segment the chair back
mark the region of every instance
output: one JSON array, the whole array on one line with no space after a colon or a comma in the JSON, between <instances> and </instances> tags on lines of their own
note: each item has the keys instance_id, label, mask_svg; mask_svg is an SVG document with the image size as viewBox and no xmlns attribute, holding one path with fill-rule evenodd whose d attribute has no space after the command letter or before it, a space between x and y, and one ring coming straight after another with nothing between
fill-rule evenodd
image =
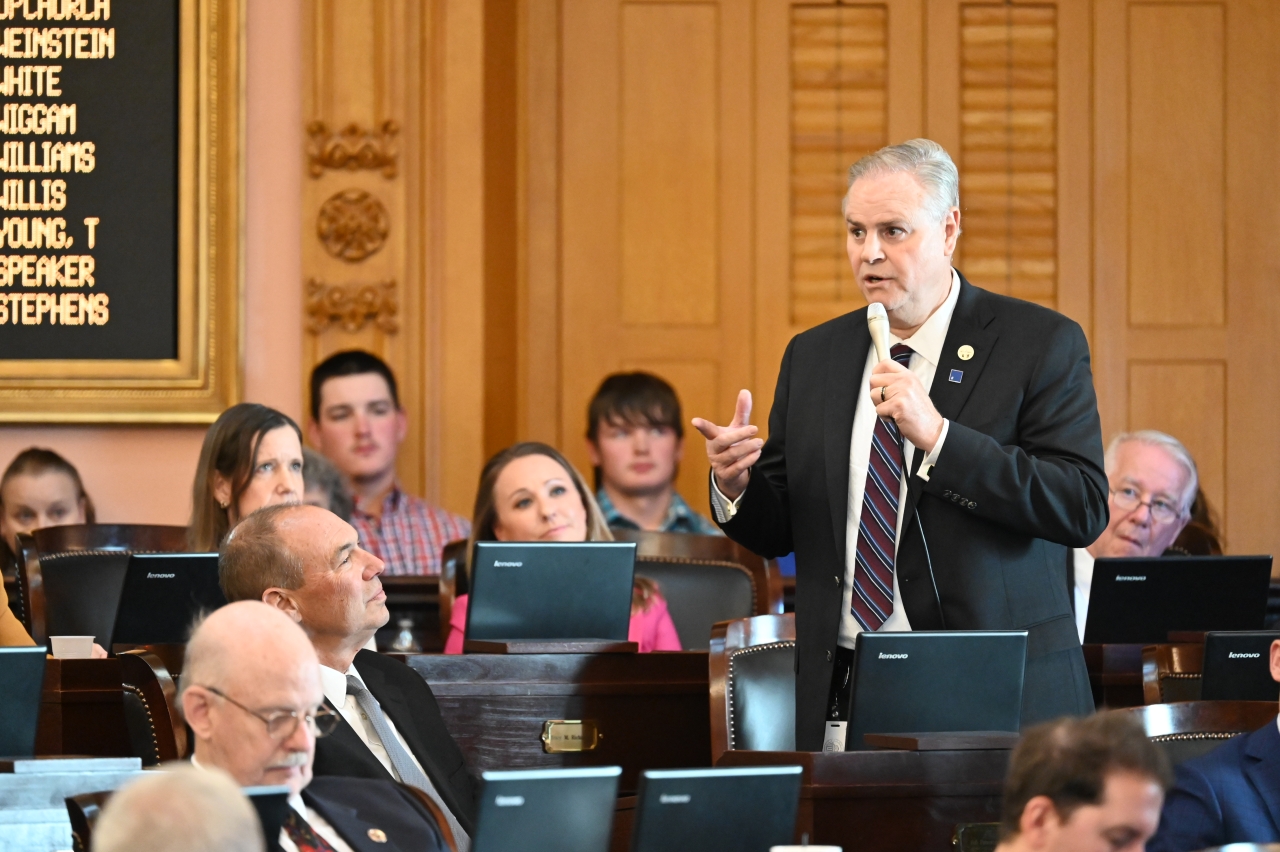
<instances>
[{"instance_id":1,"label":"chair back","mask_svg":"<svg viewBox=\"0 0 1280 852\"><path fill-rule=\"evenodd\" d=\"M448 850L452 852L457 852L457 842L448 821L440 807L425 791L411 785L399 783L400 787L423 805L426 810L432 815Z\"/></svg>"},{"instance_id":2,"label":"chair back","mask_svg":"<svg viewBox=\"0 0 1280 852\"><path fill-rule=\"evenodd\" d=\"M144 766L153 766L167 761L182 760L188 754L188 733L178 703L176 684L168 668L159 656L144 650L122 652L118 656L121 665L125 718L133 755L139 757Z\"/></svg>"},{"instance_id":3,"label":"chair back","mask_svg":"<svg viewBox=\"0 0 1280 852\"><path fill-rule=\"evenodd\" d=\"M635 574L657 582L684 650L705 650L709 648L712 628L719 622L746 618L757 614L755 581L750 571L737 562L698 559L674 556L637 556Z\"/></svg>"},{"instance_id":4,"label":"chair back","mask_svg":"<svg viewBox=\"0 0 1280 852\"><path fill-rule=\"evenodd\" d=\"M90 852L92 844L92 832L102 809L112 795L112 791L102 791L81 794L64 798L72 833L73 849L77 852Z\"/></svg>"},{"instance_id":5,"label":"chair back","mask_svg":"<svg viewBox=\"0 0 1280 852\"><path fill-rule=\"evenodd\" d=\"M1131 714L1140 721L1149 739L1161 747L1174 765L1212 751L1228 739L1237 735L1254 731L1269 723L1274 724L1277 713L1277 702L1261 701L1189 701L1167 704L1158 704L1112 710L1108 712Z\"/></svg>"},{"instance_id":6,"label":"chair back","mask_svg":"<svg viewBox=\"0 0 1280 852\"><path fill-rule=\"evenodd\" d=\"M1204 643L1167 643L1143 647L1142 653L1142 668L1144 703L1148 705L1199 700L1201 696L1201 677L1203 669Z\"/></svg>"},{"instance_id":7,"label":"chair back","mask_svg":"<svg viewBox=\"0 0 1280 852\"><path fill-rule=\"evenodd\" d=\"M27 535L18 535L18 583L23 611L31 621L23 623L37 642L45 642L50 635L94 635L103 646L108 642L129 555L133 553L182 552L186 550L186 528L181 526L86 524L44 528ZM56 565L52 570L66 583L57 583L56 600L51 603L44 577L47 566Z\"/></svg>"},{"instance_id":8,"label":"chair back","mask_svg":"<svg viewBox=\"0 0 1280 852\"><path fill-rule=\"evenodd\" d=\"M438 597L440 629L442 643L447 642L450 629L450 620L454 601L458 596L469 593L469 578L466 571L466 539L451 541L443 547Z\"/></svg>"},{"instance_id":9,"label":"chair back","mask_svg":"<svg viewBox=\"0 0 1280 852\"><path fill-rule=\"evenodd\" d=\"M767 614L716 624L712 632L709 658L712 764L727 750L795 751L795 614Z\"/></svg>"},{"instance_id":10,"label":"chair back","mask_svg":"<svg viewBox=\"0 0 1280 852\"><path fill-rule=\"evenodd\" d=\"M728 538L723 536L613 529L612 533L617 541L635 542L637 546L637 557L676 558L735 563L742 566L752 577L755 599L752 614L782 613L782 583L776 564L755 554Z\"/></svg>"}]
</instances>

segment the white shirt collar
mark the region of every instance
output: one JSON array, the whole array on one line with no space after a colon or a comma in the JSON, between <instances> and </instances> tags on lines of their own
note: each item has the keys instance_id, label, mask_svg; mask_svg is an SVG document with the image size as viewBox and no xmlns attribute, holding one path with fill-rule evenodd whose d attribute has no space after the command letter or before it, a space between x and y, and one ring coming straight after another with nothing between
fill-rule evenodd
<instances>
[{"instance_id":1,"label":"white shirt collar","mask_svg":"<svg viewBox=\"0 0 1280 852\"><path fill-rule=\"evenodd\" d=\"M342 708L346 702L347 690L347 676L353 676L364 686L364 682L353 663L345 673L321 664L320 671L323 691L326 698L335 708Z\"/></svg>"},{"instance_id":2,"label":"white shirt collar","mask_svg":"<svg viewBox=\"0 0 1280 852\"><path fill-rule=\"evenodd\" d=\"M936 368L940 360L951 320L956 306L961 287L958 274L954 268L951 272L952 282L947 298L943 303L916 331L909 339L903 340L890 331L890 346L904 342L911 347L914 353L924 358Z\"/></svg>"}]
</instances>

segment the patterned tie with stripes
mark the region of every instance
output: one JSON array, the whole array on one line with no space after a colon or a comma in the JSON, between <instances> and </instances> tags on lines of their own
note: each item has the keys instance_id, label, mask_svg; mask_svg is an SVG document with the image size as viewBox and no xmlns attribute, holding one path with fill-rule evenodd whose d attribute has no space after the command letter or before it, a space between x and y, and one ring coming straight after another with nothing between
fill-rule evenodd
<instances>
[{"instance_id":1,"label":"patterned tie with stripes","mask_svg":"<svg viewBox=\"0 0 1280 852\"><path fill-rule=\"evenodd\" d=\"M282 827L286 835L294 844L300 852L336 852L333 846L315 832L313 828L290 806Z\"/></svg>"},{"instance_id":2,"label":"patterned tie with stripes","mask_svg":"<svg viewBox=\"0 0 1280 852\"><path fill-rule=\"evenodd\" d=\"M904 453L902 435L894 421L877 417L873 435L856 548L856 561L851 611L864 630L875 631L883 625L893 611L893 582L896 542L896 528ZM908 366L913 351L906 344L898 344L891 348L891 358L903 366Z\"/></svg>"}]
</instances>

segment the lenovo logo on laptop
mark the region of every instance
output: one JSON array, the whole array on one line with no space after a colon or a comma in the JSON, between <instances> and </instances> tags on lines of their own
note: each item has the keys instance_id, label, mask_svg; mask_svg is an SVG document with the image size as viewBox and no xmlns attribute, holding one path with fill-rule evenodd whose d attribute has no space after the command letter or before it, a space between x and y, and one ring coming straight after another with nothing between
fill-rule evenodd
<instances>
[{"instance_id":1,"label":"lenovo logo on laptop","mask_svg":"<svg viewBox=\"0 0 1280 852\"><path fill-rule=\"evenodd\" d=\"M522 567L523 563L519 561L496 561L492 564L496 567Z\"/></svg>"},{"instance_id":2,"label":"lenovo logo on laptop","mask_svg":"<svg viewBox=\"0 0 1280 852\"><path fill-rule=\"evenodd\" d=\"M1229 652L1228 659L1255 659L1260 657L1260 652Z\"/></svg>"},{"instance_id":3,"label":"lenovo logo on laptop","mask_svg":"<svg viewBox=\"0 0 1280 852\"><path fill-rule=\"evenodd\" d=\"M156 573L148 572L146 576L147 579L173 579L176 575L173 573Z\"/></svg>"},{"instance_id":4,"label":"lenovo logo on laptop","mask_svg":"<svg viewBox=\"0 0 1280 852\"><path fill-rule=\"evenodd\" d=\"M878 656L879 659L908 659L909 654L905 653L888 653L880 652Z\"/></svg>"},{"instance_id":5,"label":"lenovo logo on laptop","mask_svg":"<svg viewBox=\"0 0 1280 852\"><path fill-rule=\"evenodd\" d=\"M1115 580L1118 582L1139 582L1144 581L1147 579L1146 575L1116 575Z\"/></svg>"}]
</instances>

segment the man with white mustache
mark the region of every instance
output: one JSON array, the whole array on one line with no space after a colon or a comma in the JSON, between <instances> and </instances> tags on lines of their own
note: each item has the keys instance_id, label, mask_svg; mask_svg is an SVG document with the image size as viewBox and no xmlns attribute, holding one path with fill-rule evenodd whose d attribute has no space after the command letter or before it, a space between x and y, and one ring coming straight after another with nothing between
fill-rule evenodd
<instances>
[{"instance_id":1,"label":"man with white mustache","mask_svg":"<svg viewBox=\"0 0 1280 852\"><path fill-rule=\"evenodd\" d=\"M416 797L389 780L330 777L311 778L316 739L334 730L338 717L325 706L317 655L304 631L281 611L258 601L241 601L215 611L199 625L187 647L181 699L183 713L196 739L192 763L198 767L216 767L229 773L241 786L284 785L290 789L290 808L278 842L285 852L427 852L447 849L440 822Z\"/></svg>"}]
</instances>

